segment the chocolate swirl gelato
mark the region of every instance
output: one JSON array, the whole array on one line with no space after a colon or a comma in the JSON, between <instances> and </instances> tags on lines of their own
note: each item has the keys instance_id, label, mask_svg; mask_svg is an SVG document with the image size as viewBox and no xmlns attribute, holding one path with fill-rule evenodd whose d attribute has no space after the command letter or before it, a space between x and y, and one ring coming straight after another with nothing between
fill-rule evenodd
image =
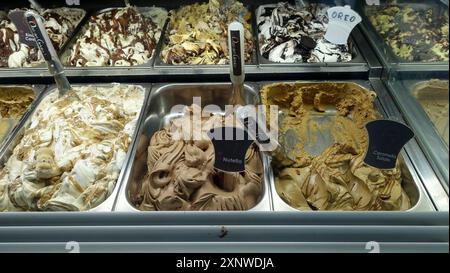
<instances>
[{"instance_id":1,"label":"chocolate swirl gelato","mask_svg":"<svg viewBox=\"0 0 450 273\"><path fill-rule=\"evenodd\" d=\"M288 130L293 130L299 138L299 142L289 155L281 152L276 153L273 160L273 164L275 171L275 186L278 194L286 203L295 208L301 210L379 211L402 210L407 210L411 208L411 202L402 185L403 177L400 162L393 170L380 170L367 165L363 162L368 143L368 139L365 124L380 117L374 106L375 94L355 84L341 83L294 83L292 84L275 84L264 86L262 90L262 100L265 105L278 105L285 117L280 124L280 137L282 145L286 144L283 137ZM309 146L319 147L318 136L309 137L312 131L318 135L328 131L332 137L332 143L322 151L316 151L315 155L309 150Z\"/></svg>"},{"instance_id":2,"label":"chocolate swirl gelato","mask_svg":"<svg viewBox=\"0 0 450 273\"><path fill-rule=\"evenodd\" d=\"M263 167L260 155L256 146L251 146L245 155L245 173L224 173L214 168L214 147L206 132L213 128L222 126L225 118L217 115L202 119L201 138L197 141L192 137L191 116L194 108L188 108L184 117L173 120L171 125L155 133L152 137L148 148L147 161L147 172L142 181L142 185L136 196L132 196L132 202L138 209L146 211L162 211L235 210L248 210L254 207L261 198L262 190ZM180 138L183 134L186 138ZM229 116L228 120L233 120Z\"/></svg>"},{"instance_id":3,"label":"chocolate swirl gelato","mask_svg":"<svg viewBox=\"0 0 450 273\"><path fill-rule=\"evenodd\" d=\"M112 9L94 16L89 19L88 25L84 28L85 32L78 39L71 49L67 62L71 66L83 67L88 66L134 66L148 63L152 57L161 34L161 30L167 17L167 11L161 8L155 8L144 9L128 6L129 7Z\"/></svg>"},{"instance_id":4,"label":"chocolate swirl gelato","mask_svg":"<svg viewBox=\"0 0 450 273\"><path fill-rule=\"evenodd\" d=\"M38 65L44 61L42 56L38 49L32 48L19 42L19 36L16 27L5 14L0 15L0 67L8 67L12 68L21 67L30 67ZM70 8L62 7L64 8L49 9L42 12L41 15L44 20L44 25L56 51L59 52L69 39L85 15L85 11L80 9Z\"/></svg>"},{"instance_id":5,"label":"chocolate swirl gelato","mask_svg":"<svg viewBox=\"0 0 450 273\"><path fill-rule=\"evenodd\" d=\"M324 38L328 25L328 18L327 11L329 6L322 4L308 4L300 9L285 2L282 2L275 5L264 5L259 8L257 20L258 24L260 47L260 52L263 57L272 62L283 63L306 63L329 62L347 62L352 60L352 55L348 45L336 45L329 42Z\"/></svg>"}]
</instances>

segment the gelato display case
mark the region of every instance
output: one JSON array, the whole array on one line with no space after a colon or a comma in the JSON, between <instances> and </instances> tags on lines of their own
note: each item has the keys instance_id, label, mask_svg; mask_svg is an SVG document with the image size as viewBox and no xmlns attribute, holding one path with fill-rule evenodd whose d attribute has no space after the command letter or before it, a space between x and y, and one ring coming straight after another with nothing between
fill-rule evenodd
<instances>
[{"instance_id":1,"label":"gelato display case","mask_svg":"<svg viewBox=\"0 0 450 273\"><path fill-rule=\"evenodd\" d=\"M449 54L449 24L448 1L413 1L409 0L405 1L382 0L379 5L369 5L363 1L357 1L356 8L364 18L363 22L361 26L376 52L385 66L390 67L395 66L399 69L407 70L412 66L422 66L424 70L431 65L438 67L444 70L448 68Z\"/></svg>"},{"instance_id":2,"label":"gelato display case","mask_svg":"<svg viewBox=\"0 0 450 273\"><path fill-rule=\"evenodd\" d=\"M448 14L440 1L382 1L380 6L366 6L363 1L181 0L131 0L127 7L122 0L65 2L50 0L38 0L39 8L24 0L0 2L0 46L0 58L5 64L0 70L0 252L70 252L75 244L79 252L266 252L370 252L374 242L384 252L449 252L448 146ZM43 60L38 50L19 43L17 31L8 18L8 12L16 8L36 10L41 14L71 86L67 92L53 77L43 62L36 65L8 66L11 56L20 55L31 62ZM261 120L271 123L266 129L277 129L276 148L268 151L253 140L238 158L225 158L222 151L229 143L220 148L210 134L213 128L231 127L249 132L249 120L239 123L240 113L235 102L238 95L242 105L261 107ZM391 168L377 168L366 163L365 158L373 144L365 125L377 121L395 121L414 131L414 137L402 147ZM346 5L361 14L362 22L351 31L346 43L333 43L325 38L331 25L340 32L328 13L331 8ZM241 87L231 83L230 68L236 56L229 53L228 25L235 20L243 25L243 70L246 82ZM242 171L229 172L216 167L217 158L242 165ZM46 16L55 10L69 12L68 16ZM417 37L419 33L427 37L424 43ZM402 137L390 134L392 140Z\"/></svg>"},{"instance_id":3,"label":"gelato display case","mask_svg":"<svg viewBox=\"0 0 450 273\"><path fill-rule=\"evenodd\" d=\"M448 148L449 138L449 129L448 121L449 117L448 108L449 103L448 82L448 72L423 72L405 71L399 72L393 71L387 81L394 97L409 123L415 130L418 140L437 171L440 175L446 189L448 192L449 162L449 152Z\"/></svg>"}]
</instances>

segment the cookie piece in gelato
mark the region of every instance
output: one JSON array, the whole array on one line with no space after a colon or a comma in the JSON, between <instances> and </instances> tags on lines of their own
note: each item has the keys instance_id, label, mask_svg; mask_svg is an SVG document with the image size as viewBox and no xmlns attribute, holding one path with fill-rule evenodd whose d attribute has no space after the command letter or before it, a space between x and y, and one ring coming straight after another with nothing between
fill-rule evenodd
<instances>
[{"instance_id":1,"label":"cookie piece in gelato","mask_svg":"<svg viewBox=\"0 0 450 273\"><path fill-rule=\"evenodd\" d=\"M449 17L448 8L444 9L429 7L423 9L423 5L405 4L402 5L394 3L378 7L374 6L367 7L367 13L371 23L392 50L395 55L401 60L409 62L440 62L449 60Z\"/></svg>"},{"instance_id":2,"label":"cookie piece in gelato","mask_svg":"<svg viewBox=\"0 0 450 273\"><path fill-rule=\"evenodd\" d=\"M376 97L375 93L369 91L355 84L347 83L292 83L288 84L273 84L262 87L262 100L265 105L279 105L284 117L280 123L280 144L285 145L283 137L288 130L293 130L299 138L298 143L289 156L284 153L275 153L273 165L275 170L275 187L280 197L289 205L299 210L344 211L373 211L408 210L411 206L411 201L402 186L402 172L399 164L394 170L382 170L371 167L363 163L364 155L368 145L368 137L365 127L365 123L378 119L379 115L373 104ZM328 133L331 137L331 144L320 150L319 138ZM315 147L314 153L310 151L310 146Z\"/></svg>"},{"instance_id":3,"label":"cookie piece in gelato","mask_svg":"<svg viewBox=\"0 0 450 273\"><path fill-rule=\"evenodd\" d=\"M145 64L151 60L157 44L160 38L162 28L167 17L167 11L161 8L139 8L131 6L121 8L117 8L92 16L89 20L88 24L84 29L84 34L79 37L71 49L67 62L71 66L83 67L94 66L133 66Z\"/></svg>"},{"instance_id":4,"label":"cookie piece in gelato","mask_svg":"<svg viewBox=\"0 0 450 273\"><path fill-rule=\"evenodd\" d=\"M245 50L244 55L246 63L251 61L254 46L253 43L251 23L251 14L240 1L231 0L229 6L222 1L218 0L209 0L209 3L198 3L185 6L176 11L172 11L172 15L169 25L169 34L161 54L161 58L165 64L180 65L204 65L225 64L229 63L228 37L227 39L228 25L234 21L240 21L244 26Z\"/></svg>"},{"instance_id":5,"label":"cookie piece in gelato","mask_svg":"<svg viewBox=\"0 0 450 273\"><path fill-rule=\"evenodd\" d=\"M264 5L259 8L257 20L258 24L260 47L260 54L269 61L279 63L307 63L330 62L348 62L352 60L352 54L348 45L336 45L329 42L324 38L328 25L328 18L327 11L329 6L322 4L309 4L301 8L293 6L286 2L282 2L275 5Z\"/></svg>"},{"instance_id":6,"label":"cookie piece in gelato","mask_svg":"<svg viewBox=\"0 0 450 273\"><path fill-rule=\"evenodd\" d=\"M31 88L21 87L16 87L0 86L0 143L1 145L5 137L14 127L18 121L27 110L35 98L35 93Z\"/></svg>"},{"instance_id":7,"label":"cookie piece in gelato","mask_svg":"<svg viewBox=\"0 0 450 273\"><path fill-rule=\"evenodd\" d=\"M0 15L0 67L8 67L12 68L21 67L30 67L35 66L43 62L43 58L38 49L30 47L19 42L19 36L16 27L5 14ZM59 52L69 39L85 15L85 11L80 9L61 7L63 8L49 9L45 10L40 14L43 18L44 25L56 51Z\"/></svg>"},{"instance_id":8,"label":"cookie piece in gelato","mask_svg":"<svg viewBox=\"0 0 450 273\"><path fill-rule=\"evenodd\" d=\"M148 148L147 161L147 172L140 183L141 187L136 196L131 196L132 203L139 209L145 211L216 211L249 210L256 206L262 195L263 167L259 151L253 144L248 150L245 157L245 171L241 173L225 173L214 168L214 146L207 134L210 129L233 124L234 116L230 115L226 118L220 115L215 115L208 117L202 118L201 129L196 130L192 120L193 109L200 106L194 106L187 108L183 117L172 120L171 124L153 134ZM201 133L197 141L193 134L193 131Z\"/></svg>"},{"instance_id":9,"label":"cookie piece in gelato","mask_svg":"<svg viewBox=\"0 0 450 273\"><path fill-rule=\"evenodd\" d=\"M421 105L434 125L436 129L448 145L449 143L449 82L440 80L432 80L420 83L414 88L413 93L414 96Z\"/></svg>"},{"instance_id":10,"label":"cookie piece in gelato","mask_svg":"<svg viewBox=\"0 0 450 273\"><path fill-rule=\"evenodd\" d=\"M24 131L24 135L15 147L12 154L4 165L0 169L0 211L84 211L94 208L106 200L115 188L119 174L123 166L140 111L144 101L145 91L138 86L116 84L110 87L102 87L90 86L78 87L60 98L55 90L46 96L35 111Z\"/></svg>"}]
</instances>

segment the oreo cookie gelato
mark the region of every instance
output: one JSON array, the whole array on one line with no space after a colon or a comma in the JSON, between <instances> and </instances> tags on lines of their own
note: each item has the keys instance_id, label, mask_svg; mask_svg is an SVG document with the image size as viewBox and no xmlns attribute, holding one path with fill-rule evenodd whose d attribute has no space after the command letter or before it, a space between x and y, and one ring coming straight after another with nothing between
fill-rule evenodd
<instances>
[{"instance_id":1,"label":"oreo cookie gelato","mask_svg":"<svg viewBox=\"0 0 450 273\"><path fill-rule=\"evenodd\" d=\"M327 11L329 7L323 4L308 4L300 9L285 2L274 5L268 5L260 6L258 10L258 24L260 48L260 52L263 57L272 62L283 63L307 63L330 62L347 62L352 60L352 55L348 45L336 45L329 42L324 38L328 25L328 18Z\"/></svg>"}]
</instances>

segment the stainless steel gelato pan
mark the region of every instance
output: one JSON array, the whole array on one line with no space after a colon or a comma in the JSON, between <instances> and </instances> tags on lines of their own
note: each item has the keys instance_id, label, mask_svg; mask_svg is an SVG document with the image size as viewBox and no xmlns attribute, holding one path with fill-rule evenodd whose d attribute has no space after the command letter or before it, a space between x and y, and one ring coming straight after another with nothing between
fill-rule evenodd
<instances>
[{"instance_id":1,"label":"stainless steel gelato pan","mask_svg":"<svg viewBox=\"0 0 450 273\"><path fill-rule=\"evenodd\" d=\"M56 88L51 87L41 95L27 117L22 121L0 154L0 211L111 211L134 144L137 132L137 125L143 120L151 86L120 84L73 85L74 90L60 97Z\"/></svg>"},{"instance_id":2,"label":"stainless steel gelato pan","mask_svg":"<svg viewBox=\"0 0 450 273\"><path fill-rule=\"evenodd\" d=\"M92 15L88 21L74 37L70 41L63 52L60 56L63 65L71 69L106 69L137 67L152 67L156 55L161 41L162 34L166 24L167 18L167 10L157 7L128 7L126 8L110 8L99 11ZM92 20L100 20L99 16L107 16L112 17L101 20L112 20L104 25ZM131 20L139 20L141 14L146 20L152 20L152 24L146 25L141 24L144 20L132 22ZM147 55L152 40L154 40L153 48L149 58ZM119 28L120 32L112 28ZM129 32L139 32L137 33L127 33ZM117 12L120 14L113 14Z\"/></svg>"},{"instance_id":3,"label":"stainless steel gelato pan","mask_svg":"<svg viewBox=\"0 0 450 273\"><path fill-rule=\"evenodd\" d=\"M200 97L202 107L213 105L222 108L211 112L213 118L222 119L224 106L229 104L232 91L230 84L220 83L212 83L194 84L168 84L154 87L151 95L150 104L145 120L140 126L136 145L132 152L132 159L123 178L122 187L114 211L148 211L221 210L225 211L234 210L269 211L272 209L268 181L264 176L264 170L269 168L264 155L252 154L253 163L246 165L246 174L225 174L219 171L211 171L210 141L202 142L195 142L175 141L173 147L180 145L185 148L177 149L171 152L170 148L174 135L163 130L177 123L180 113L171 112L172 107L179 105L192 106L194 97ZM250 104L256 104L258 100L257 90L250 84L245 86L244 91L245 101ZM259 163L260 175L250 172L254 163L259 160L263 161ZM207 161L201 161L202 153L194 145L201 148L207 156ZM200 155L197 159L193 160L193 154ZM257 188L252 184L256 180Z\"/></svg>"},{"instance_id":4,"label":"stainless steel gelato pan","mask_svg":"<svg viewBox=\"0 0 450 273\"><path fill-rule=\"evenodd\" d=\"M22 119L26 119L30 110L33 109L33 104L38 98L44 90L46 86L40 85L27 86L7 85L0 85L0 152L2 149L3 144L8 142L9 136L14 134L13 132L17 124L20 124Z\"/></svg>"},{"instance_id":5,"label":"stainless steel gelato pan","mask_svg":"<svg viewBox=\"0 0 450 273\"><path fill-rule=\"evenodd\" d=\"M312 3L308 6L303 8L298 8L294 5L286 3L272 4L259 6L256 12L256 25L258 53L258 58L261 66L346 66L366 63L356 44L350 35L348 45L334 45L328 42L323 38L327 28L326 10L330 7L334 6L334 3L320 3ZM264 49L265 53L261 53Z\"/></svg>"},{"instance_id":6,"label":"stainless steel gelato pan","mask_svg":"<svg viewBox=\"0 0 450 273\"><path fill-rule=\"evenodd\" d=\"M390 211L435 211L434 207L424 188L406 149L402 150L396 170L379 170L361 165L364 154L357 151L362 151L367 143L366 132L364 128L365 121L386 117L382 106L369 84L362 82L299 82L295 83L278 83L266 85L268 91L263 91L263 102L279 103L281 116L294 114L293 119L285 118L280 124L280 142L285 148L280 155L275 154L271 159L272 170L267 167L275 211L306 211L325 210L338 211L342 210L361 211L373 210ZM286 96L290 93L295 97ZM292 144L292 140L299 142Z\"/></svg>"}]
</instances>

